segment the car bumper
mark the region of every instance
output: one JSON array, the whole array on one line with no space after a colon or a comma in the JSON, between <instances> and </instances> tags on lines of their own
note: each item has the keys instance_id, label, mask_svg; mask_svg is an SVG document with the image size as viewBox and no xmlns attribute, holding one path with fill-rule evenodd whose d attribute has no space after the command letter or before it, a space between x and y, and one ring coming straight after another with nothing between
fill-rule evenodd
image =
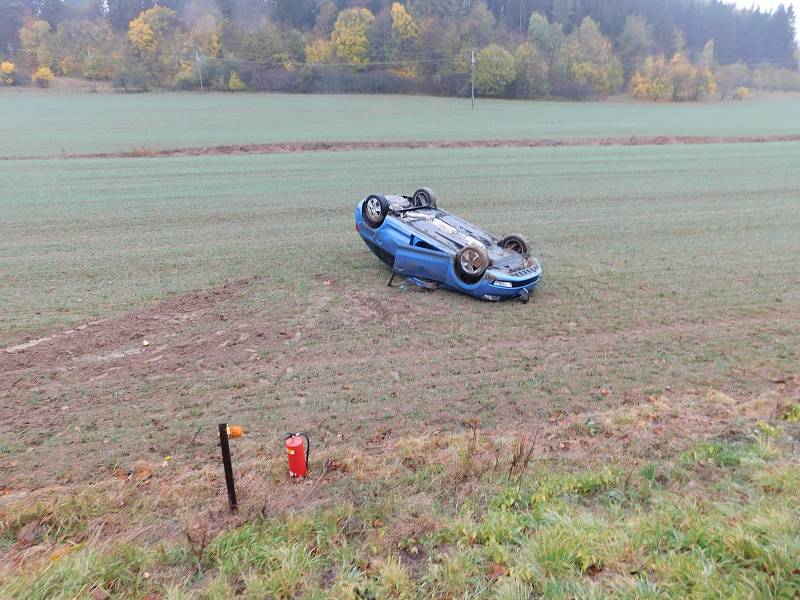
<instances>
[{"instance_id":1,"label":"car bumper","mask_svg":"<svg viewBox=\"0 0 800 600\"><path fill-rule=\"evenodd\" d=\"M508 288L494 285L490 280L484 279L473 285L451 285L445 284L445 287L452 289L486 301L497 301L519 299L527 300L533 293L538 284L541 282L542 274L540 271L533 282L522 285Z\"/></svg>"}]
</instances>

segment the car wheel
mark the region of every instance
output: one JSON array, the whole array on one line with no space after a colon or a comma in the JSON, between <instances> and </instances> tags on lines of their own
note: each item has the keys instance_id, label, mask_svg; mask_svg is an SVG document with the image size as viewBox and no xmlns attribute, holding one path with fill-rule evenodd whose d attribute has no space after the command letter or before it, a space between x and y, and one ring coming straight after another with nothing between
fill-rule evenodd
<instances>
[{"instance_id":1,"label":"car wheel","mask_svg":"<svg viewBox=\"0 0 800 600\"><path fill-rule=\"evenodd\" d=\"M505 249L515 252L525 257L529 256L530 252L530 244L524 236L516 234L508 235L500 242L500 246Z\"/></svg>"},{"instance_id":2,"label":"car wheel","mask_svg":"<svg viewBox=\"0 0 800 600\"><path fill-rule=\"evenodd\" d=\"M471 245L463 248L456 253L455 258L455 270L460 279L466 283L474 283L480 280L489 265L489 258L486 250L483 246Z\"/></svg>"},{"instance_id":3,"label":"car wheel","mask_svg":"<svg viewBox=\"0 0 800 600\"><path fill-rule=\"evenodd\" d=\"M373 228L377 228L382 225L389 211L389 202L383 195L371 195L367 197L362 206L362 215L366 223Z\"/></svg>"},{"instance_id":4,"label":"car wheel","mask_svg":"<svg viewBox=\"0 0 800 600\"><path fill-rule=\"evenodd\" d=\"M429 188L424 187L419 189L414 193L413 198L414 205L418 207L426 207L437 208L437 198L434 192Z\"/></svg>"}]
</instances>

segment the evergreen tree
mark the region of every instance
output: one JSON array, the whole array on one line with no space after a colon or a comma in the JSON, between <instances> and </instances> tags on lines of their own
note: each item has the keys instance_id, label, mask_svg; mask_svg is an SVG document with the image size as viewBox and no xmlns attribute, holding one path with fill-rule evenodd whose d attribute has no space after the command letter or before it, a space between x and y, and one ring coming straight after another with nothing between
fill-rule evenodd
<instances>
[{"instance_id":1,"label":"evergreen tree","mask_svg":"<svg viewBox=\"0 0 800 600\"><path fill-rule=\"evenodd\" d=\"M647 56L653 44L652 31L645 18L640 15L630 15L625 19L625 24L619 38L618 42L620 54L626 76L639 68Z\"/></svg>"},{"instance_id":2,"label":"evergreen tree","mask_svg":"<svg viewBox=\"0 0 800 600\"><path fill-rule=\"evenodd\" d=\"M782 3L771 17L770 30L770 40L768 61L779 66L790 67L794 67L795 35L795 15L793 7L790 5L787 9Z\"/></svg>"}]
</instances>

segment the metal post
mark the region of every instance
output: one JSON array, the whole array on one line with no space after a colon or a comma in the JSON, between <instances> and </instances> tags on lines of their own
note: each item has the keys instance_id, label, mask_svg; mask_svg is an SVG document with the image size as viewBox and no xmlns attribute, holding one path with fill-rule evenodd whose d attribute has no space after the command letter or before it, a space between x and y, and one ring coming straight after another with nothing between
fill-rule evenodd
<instances>
[{"instance_id":1,"label":"metal post","mask_svg":"<svg viewBox=\"0 0 800 600\"><path fill-rule=\"evenodd\" d=\"M238 509L237 502L232 468L227 428L226 422L219 424L219 436L226 482L230 510L235 513Z\"/></svg>"},{"instance_id":2,"label":"metal post","mask_svg":"<svg viewBox=\"0 0 800 600\"><path fill-rule=\"evenodd\" d=\"M475 76L476 56L475 51L476 50L472 49L471 56L471 106L474 110L475 98Z\"/></svg>"},{"instance_id":3,"label":"metal post","mask_svg":"<svg viewBox=\"0 0 800 600\"><path fill-rule=\"evenodd\" d=\"M87 58L90 64L90 68L92 69L92 73L93 85L97 86L96 85L96 71L95 67L92 63L93 58L92 55L91 51L87 51Z\"/></svg>"}]
</instances>

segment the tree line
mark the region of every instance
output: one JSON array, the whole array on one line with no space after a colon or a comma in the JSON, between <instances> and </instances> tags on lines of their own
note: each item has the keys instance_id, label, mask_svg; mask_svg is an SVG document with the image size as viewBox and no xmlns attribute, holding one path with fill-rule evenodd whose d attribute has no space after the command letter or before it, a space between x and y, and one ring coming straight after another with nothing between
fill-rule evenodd
<instances>
[{"instance_id":1,"label":"tree line","mask_svg":"<svg viewBox=\"0 0 800 600\"><path fill-rule=\"evenodd\" d=\"M78 4L68 0L0 0L0 53L5 57L0 68L0 82L10 85L29 81L46 86L56 75L108 81L127 91L158 87L183 89L317 91L465 93L471 82L474 55L474 75L478 94L505 97L591 97L627 92L637 97L655 100L700 100L725 96L743 97L747 88L800 89L793 8L782 5L772 12L738 8L715 0L375 0L96 0L95 4Z\"/></svg>"}]
</instances>

